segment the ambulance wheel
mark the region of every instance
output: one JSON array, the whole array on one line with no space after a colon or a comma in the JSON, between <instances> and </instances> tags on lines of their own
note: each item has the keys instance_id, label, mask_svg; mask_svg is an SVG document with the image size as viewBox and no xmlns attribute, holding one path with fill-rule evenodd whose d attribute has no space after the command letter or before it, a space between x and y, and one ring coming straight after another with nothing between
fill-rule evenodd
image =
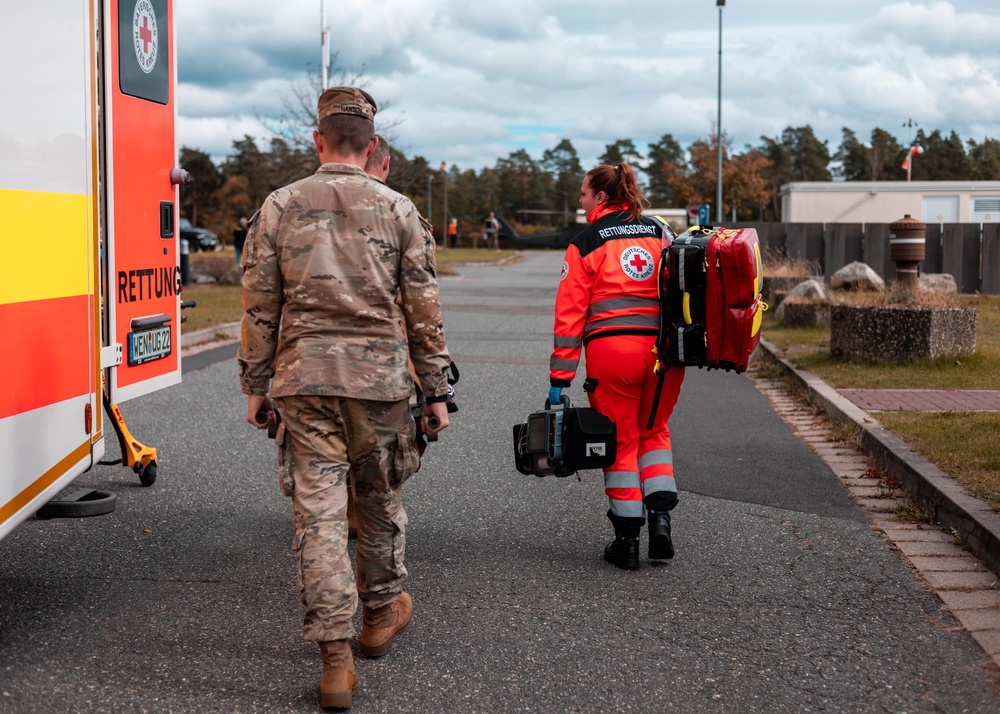
<instances>
[{"instance_id":1,"label":"ambulance wheel","mask_svg":"<svg viewBox=\"0 0 1000 714\"><path fill-rule=\"evenodd\" d=\"M152 486L155 482L157 474L157 465L155 461L151 461L140 471L139 476L140 482L142 486L147 487Z\"/></svg>"}]
</instances>

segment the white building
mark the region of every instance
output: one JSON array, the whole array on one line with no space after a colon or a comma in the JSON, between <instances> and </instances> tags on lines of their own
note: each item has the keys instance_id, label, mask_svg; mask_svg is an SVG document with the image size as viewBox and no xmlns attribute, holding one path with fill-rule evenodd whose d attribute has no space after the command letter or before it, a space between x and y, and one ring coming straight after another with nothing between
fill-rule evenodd
<instances>
[{"instance_id":1,"label":"white building","mask_svg":"<svg viewBox=\"0 0 1000 714\"><path fill-rule=\"evenodd\" d=\"M908 214L927 223L989 223L1000 222L1000 181L969 182L965 181L895 181L853 182L797 182L783 185L779 191L783 222L802 223L891 223Z\"/></svg>"}]
</instances>

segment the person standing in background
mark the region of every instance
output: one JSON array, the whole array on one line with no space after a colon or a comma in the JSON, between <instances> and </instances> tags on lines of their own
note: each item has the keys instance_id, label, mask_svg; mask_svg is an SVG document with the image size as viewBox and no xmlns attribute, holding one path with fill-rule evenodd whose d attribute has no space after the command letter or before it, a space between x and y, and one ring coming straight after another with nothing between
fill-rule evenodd
<instances>
[{"instance_id":1,"label":"person standing in background","mask_svg":"<svg viewBox=\"0 0 1000 714\"><path fill-rule=\"evenodd\" d=\"M248 232L247 226L248 222L245 217L241 217L236 228L233 231L233 244L235 251L236 264L240 265L242 261L242 254Z\"/></svg>"},{"instance_id":2,"label":"person standing in background","mask_svg":"<svg viewBox=\"0 0 1000 714\"><path fill-rule=\"evenodd\" d=\"M387 180L390 169L391 155L389 146L386 140L383 136L376 134L376 147L373 153L367 160L364 169L366 173L384 184Z\"/></svg>"},{"instance_id":3,"label":"person standing in background","mask_svg":"<svg viewBox=\"0 0 1000 714\"><path fill-rule=\"evenodd\" d=\"M485 226L486 244L494 250L499 250L499 236L500 224L493 211L491 211L486 221Z\"/></svg>"}]
</instances>

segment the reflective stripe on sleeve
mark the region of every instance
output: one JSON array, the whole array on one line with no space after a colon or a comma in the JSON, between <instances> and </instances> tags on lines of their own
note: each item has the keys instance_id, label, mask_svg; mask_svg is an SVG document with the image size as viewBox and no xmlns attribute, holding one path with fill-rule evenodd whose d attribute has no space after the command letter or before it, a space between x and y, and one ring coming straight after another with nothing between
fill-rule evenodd
<instances>
[{"instance_id":1,"label":"reflective stripe on sleeve","mask_svg":"<svg viewBox=\"0 0 1000 714\"><path fill-rule=\"evenodd\" d=\"M583 344L583 336L568 336L554 335L554 347L558 348L575 349L582 348Z\"/></svg>"},{"instance_id":2,"label":"reflective stripe on sleeve","mask_svg":"<svg viewBox=\"0 0 1000 714\"><path fill-rule=\"evenodd\" d=\"M579 359L572 360L560 359L553 357L550 360L550 371L562 371L575 373L578 367Z\"/></svg>"}]
</instances>

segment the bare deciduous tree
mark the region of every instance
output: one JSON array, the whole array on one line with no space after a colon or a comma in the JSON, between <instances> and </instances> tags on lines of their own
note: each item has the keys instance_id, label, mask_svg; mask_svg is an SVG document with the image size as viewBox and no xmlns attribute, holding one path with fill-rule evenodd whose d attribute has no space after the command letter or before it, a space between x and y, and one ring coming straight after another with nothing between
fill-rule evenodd
<instances>
[{"instance_id":1,"label":"bare deciduous tree","mask_svg":"<svg viewBox=\"0 0 1000 714\"><path fill-rule=\"evenodd\" d=\"M265 129L275 136L284 140L293 148L310 152L314 150L312 135L318 124L316 115L317 101L323 90L321 74L311 68L305 77L291 82L289 91L282 99L284 113L278 117L263 117L258 114L257 119ZM357 70L339 65L338 54L334 53L331 59L330 86L355 86L366 90L372 81L365 76L366 70L364 64ZM381 102L375 97L380 112L376 117L376 130L391 144L397 139L395 128L399 126L401 119L384 120L379 118L392 105L388 102Z\"/></svg>"}]
</instances>

